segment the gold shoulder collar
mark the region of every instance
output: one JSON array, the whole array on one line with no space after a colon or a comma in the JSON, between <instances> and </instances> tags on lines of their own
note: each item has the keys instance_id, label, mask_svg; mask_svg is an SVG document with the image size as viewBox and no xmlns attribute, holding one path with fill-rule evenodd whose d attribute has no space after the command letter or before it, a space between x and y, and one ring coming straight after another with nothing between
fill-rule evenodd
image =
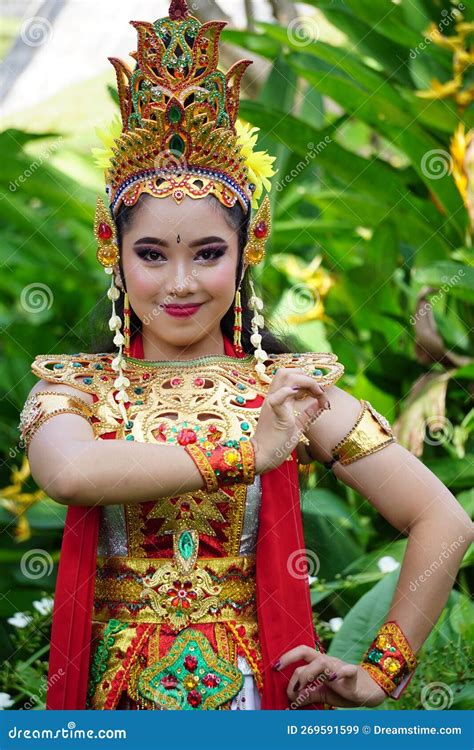
<instances>
[{"instance_id":1,"label":"gold shoulder collar","mask_svg":"<svg viewBox=\"0 0 474 750\"><path fill-rule=\"evenodd\" d=\"M112 369L111 364L115 355L106 353L92 354L82 352L74 355L37 355L31 366L32 372L39 378L52 383L69 385L84 392L93 393L97 391L99 385L111 384L116 377L116 372Z\"/></svg>"},{"instance_id":2,"label":"gold shoulder collar","mask_svg":"<svg viewBox=\"0 0 474 750\"><path fill-rule=\"evenodd\" d=\"M308 352L304 353L294 353L268 354L269 358L265 364L267 373L271 378L278 368L284 367L289 368L300 368L308 375L314 377L317 382L321 385L330 385L334 384L341 378L344 373L344 366L337 360L337 356L333 353L319 352Z\"/></svg>"}]
</instances>

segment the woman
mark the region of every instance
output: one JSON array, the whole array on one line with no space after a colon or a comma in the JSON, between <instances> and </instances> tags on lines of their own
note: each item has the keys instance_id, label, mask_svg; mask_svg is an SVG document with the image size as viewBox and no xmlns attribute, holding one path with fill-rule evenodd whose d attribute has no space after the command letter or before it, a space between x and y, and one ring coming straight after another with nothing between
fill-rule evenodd
<instances>
[{"instance_id":1,"label":"woman","mask_svg":"<svg viewBox=\"0 0 474 750\"><path fill-rule=\"evenodd\" d=\"M68 506L54 608L47 708L136 709L266 709L377 706L388 696L398 698L416 669L416 654L440 615L472 532L469 519L446 487L419 461L397 444L389 424L368 402L359 401L334 385L344 371L333 354L293 354L263 327L262 305L253 288L248 267L262 261L270 228L268 197L258 204L270 163L260 156L260 175L237 118L239 83L248 61L240 61L225 77L216 69L221 22L202 25L189 15L185 2L173 1L167 17L152 24L133 22L140 36L134 72L115 59L123 123L106 170L108 208L99 198L95 228L99 260L111 278L113 352L37 357L31 368L39 378L22 412L21 425L34 478L54 499ZM326 655L314 630L307 581L294 573L291 562L304 551L296 464L319 460L347 484L362 493L394 527L410 536L392 607L358 666ZM438 554L444 543L461 537L463 542L425 588L412 594L409 584Z\"/></svg>"}]
</instances>

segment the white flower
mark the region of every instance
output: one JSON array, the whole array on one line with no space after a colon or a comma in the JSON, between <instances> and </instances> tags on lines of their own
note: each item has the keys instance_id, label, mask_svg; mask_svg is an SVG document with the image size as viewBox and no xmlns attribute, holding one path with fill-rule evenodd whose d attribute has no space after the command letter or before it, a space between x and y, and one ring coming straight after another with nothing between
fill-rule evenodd
<instances>
[{"instance_id":1,"label":"white flower","mask_svg":"<svg viewBox=\"0 0 474 750\"><path fill-rule=\"evenodd\" d=\"M109 320L109 329L112 331L120 329L122 324L121 318L117 315L112 315L110 319Z\"/></svg>"},{"instance_id":2,"label":"white flower","mask_svg":"<svg viewBox=\"0 0 474 750\"><path fill-rule=\"evenodd\" d=\"M33 606L40 614L44 615L48 615L52 611L53 607L53 598L49 597L44 597L38 601L33 601Z\"/></svg>"},{"instance_id":3,"label":"white flower","mask_svg":"<svg viewBox=\"0 0 474 750\"><path fill-rule=\"evenodd\" d=\"M19 628L23 628L27 626L31 622L32 618L29 616L21 612L17 612L13 617L8 618L7 622L12 625Z\"/></svg>"},{"instance_id":4,"label":"white flower","mask_svg":"<svg viewBox=\"0 0 474 750\"><path fill-rule=\"evenodd\" d=\"M330 628L333 632L337 632L342 627L343 623L343 618L337 617L333 618L331 618L328 623Z\"/></svg>"},{"instance_id":5,"label":"white flower","mask_svg":"<svg viewBox=\"0 0 474 750\"><path fill-rule=\"evenodd\" d=\"M3 709L10 708L14 703L14 702L11 698L11 697L8 693L0 692L0 710L5 710Z\"/></svg>"},{"instance_id":6,"label":"white flower","mask_svg":"<svg viewBox=\"0 0 474 750\"><path fill-rule=\"evenodd\" d=\"M379 569L383 573L388 573L398 568L400 563L395 560L392 556L384 556L378 560L377 564Z\"/></svg>"}]
</instances>

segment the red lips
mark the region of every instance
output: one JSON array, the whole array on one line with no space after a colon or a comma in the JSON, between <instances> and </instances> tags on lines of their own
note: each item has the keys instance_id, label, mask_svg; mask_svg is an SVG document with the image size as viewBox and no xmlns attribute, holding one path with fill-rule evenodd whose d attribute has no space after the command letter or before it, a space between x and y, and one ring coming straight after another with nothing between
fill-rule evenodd
<instances>
[{"instance_id":1,"label":"red lips","mask_svg":"<svg viewBox=\"0 0 474 750\"><path fill-rule=\"evenodd\" d=\"M196 305L167 305L163 308L166 313L175 317L188 317L196 313L202 305L198 304Z\"/></svg>"}]
</instances>

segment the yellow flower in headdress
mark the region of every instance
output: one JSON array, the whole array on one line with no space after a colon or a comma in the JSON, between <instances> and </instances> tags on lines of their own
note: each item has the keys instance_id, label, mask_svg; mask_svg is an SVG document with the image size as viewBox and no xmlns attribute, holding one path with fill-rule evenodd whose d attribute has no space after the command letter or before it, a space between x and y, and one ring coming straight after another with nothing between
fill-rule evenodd
<instances>
[{"instance_id":1,"label":"yellow flower in headdress","mask_svg":"<svg viewBox=\"0 0 474 750\"><path fill-rule=\"evenodd\" d=\"M256 134L260 129L249 125L249 124L237 119L235 125L238 138L238 143L241 148L241 152L245 159L249 172L250 179L256 186L253 196L252 203L252 208L257 208L259 199L261 197L264 187L268 193L271 189L271 183L268 178L272 176L276 173L271 166L277 157L270 156L267 151L254 151L258 138Z\"/></svg>"},{"instance_id":2,"label":"yellow flower in headdress","mask_svg":"<svg viewBox=\"0 0 474 750\"><path fill-rule=\"evenodd\" d=\"M104 148L92 148L91 150L96 166L105 170L109 169L109 164L113 154L112 149L116 140L122 135L122 122L117 113L108 127L103 129L101 128L96 128L96 133L104 145Z\"/></svg>"}]
</instances>

